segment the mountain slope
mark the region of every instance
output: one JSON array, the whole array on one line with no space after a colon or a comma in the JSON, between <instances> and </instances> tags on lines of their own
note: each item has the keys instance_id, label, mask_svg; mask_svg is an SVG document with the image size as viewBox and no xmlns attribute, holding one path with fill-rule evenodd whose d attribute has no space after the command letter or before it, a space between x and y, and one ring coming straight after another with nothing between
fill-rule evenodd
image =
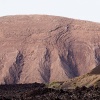
<instances>
[{"instance_id":1,"label":"mountain slope","mask_svg":"<svg viewBox=\"0 0 100 100\"><path fill-rule=\"evenodd\" d=\"M78 76L83 75L91 71L96 66L100 63L100 24L86 21L83 21L66 18L54 16L40 15L32 15L26 16L22 15L24 16L15 16L1 17L0 20L0 71L1 75L0 76L0 83L2 84L6 84L27 83L40 82L46 83L56 81L64 81L70 78L73 78Z\"/></svg>"},{"instance_id":2,"label":"mountain slope","mask_svg":"<svg viewBox=\"0 0 100 100\"><path fill-rule=\"evenodd\" d=\"M55 88L68 88L72 89L78 87L87 86L85 87L96 86L100 87L100 66L98 66L95 68L89 73L75 78L67 80L67 81L60 82L56 82L50 83L48 87Z\"/></svg>"}]
</instances>

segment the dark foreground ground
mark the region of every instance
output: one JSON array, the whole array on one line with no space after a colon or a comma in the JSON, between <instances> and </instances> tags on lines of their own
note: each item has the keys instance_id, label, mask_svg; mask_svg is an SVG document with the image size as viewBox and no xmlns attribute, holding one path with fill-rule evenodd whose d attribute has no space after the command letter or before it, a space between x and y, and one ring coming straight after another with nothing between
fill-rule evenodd
<instances>
[{"instance_id":1,"label":"dark foreground ground","mask_svg":"<svg viewBox=\"0 0 100 100\"><path fill-rule=\"evenodd\" d=\"M11 85L0 85L0 100L100 100L100 88L98 87L92 87L88 88L84 87L80 88L77 87L76 89L72 90L69 89L65 90L59 89L58 91L57 89L45 88L47 87L43 84L33 83L35 84L27 84Z\"/></svg>"}]
</instances>

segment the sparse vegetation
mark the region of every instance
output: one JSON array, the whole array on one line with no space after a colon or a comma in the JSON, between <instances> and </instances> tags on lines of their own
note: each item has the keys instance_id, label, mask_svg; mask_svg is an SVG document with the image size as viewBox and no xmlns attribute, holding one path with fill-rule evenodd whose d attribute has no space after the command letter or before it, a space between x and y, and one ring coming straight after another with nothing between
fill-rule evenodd
<instances>
[{"instance_id":1,"label":"sparse vegetation","mask_svg":"<svg viewBox=\"0 0 100 100\"><path fill-rule=\"evenodd\" d=\"M54 88L57 89L62 87L60 86L64 83L62 82L53 82L49 84L48 87L50 88Z\"/></svg>"}]
</instances>

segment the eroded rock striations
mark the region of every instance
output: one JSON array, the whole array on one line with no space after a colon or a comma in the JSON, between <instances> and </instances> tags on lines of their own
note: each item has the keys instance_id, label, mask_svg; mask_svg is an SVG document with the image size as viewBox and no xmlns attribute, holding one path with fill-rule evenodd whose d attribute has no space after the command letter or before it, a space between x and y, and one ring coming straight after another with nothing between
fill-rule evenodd
<instances>
[{"instance_id":1,"label":"eroded rock striations","mask_svg":"<svg viewBox=\"0 0 100 100\"><path fill-rule=\"evenodd\" d=\"M66 18L54 16L42 15L25 15L27 16L21 15L23 16L15 16L1 17L0 20L0 84L4 84L29 83L38 82L46 83L54 81L64 81L68 79L69 78L73 78L87 73L91 71L96 66L100 64L100 24L86 21L83 21Z\"/></svg>"}]
</instances>

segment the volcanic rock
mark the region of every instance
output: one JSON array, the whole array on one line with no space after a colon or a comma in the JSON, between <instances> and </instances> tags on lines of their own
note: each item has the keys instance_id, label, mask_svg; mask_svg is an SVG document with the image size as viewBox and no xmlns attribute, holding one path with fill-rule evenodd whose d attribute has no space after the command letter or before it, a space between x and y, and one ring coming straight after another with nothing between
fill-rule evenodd
<instances>
[{"instance_id":1,"label":"volcanic rock","mask_svg":"<svg viewBox=\"0 0 100 100\"><path fill-rule=\"evenodd\" d=\"M29 83L37 82L42 83L47 83L55 81L64 81L70 78L73 78L78 76L83 75L91 71L96 66L100 64L100 24L92 22L77 20L61 17L56 16L40 15L20 15L16 16L10 16L0 17L0 84L8 84Z\"/></svg>"}]
</instances>

